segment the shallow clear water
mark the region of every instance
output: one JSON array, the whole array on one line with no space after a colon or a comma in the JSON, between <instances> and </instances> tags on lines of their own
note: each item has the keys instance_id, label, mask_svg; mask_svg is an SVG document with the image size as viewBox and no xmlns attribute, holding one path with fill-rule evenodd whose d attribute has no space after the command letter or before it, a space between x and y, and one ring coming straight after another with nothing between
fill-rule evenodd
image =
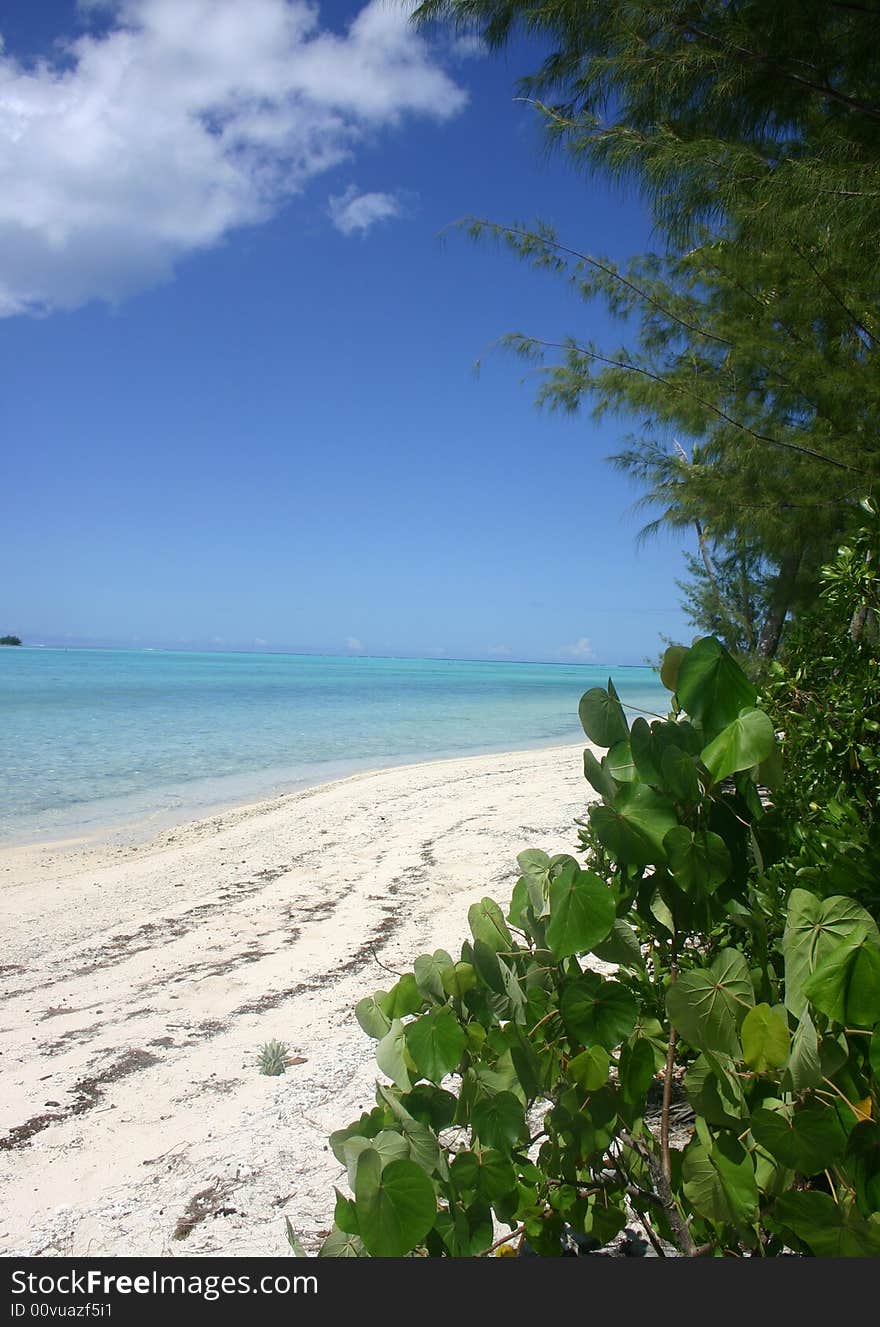
<instances>
[{"instance_id":1,"label":"shallow clear water","mask_svg":"<svg viewBox=\"0 0 880 1327\"><path fill-rule=\"evenodd\" d=\"M199 812L366 769L465 753L511 750L581 740L576 704L586 688L605 684L609 671L624 703L665 714L668 697L652 669L585 666L309 656L105 650L2 648L0 652L0 702L4 753L0 790L0 836L6 840L84 833L104 824L176 812Z\"/></svg>"}]
</instances>

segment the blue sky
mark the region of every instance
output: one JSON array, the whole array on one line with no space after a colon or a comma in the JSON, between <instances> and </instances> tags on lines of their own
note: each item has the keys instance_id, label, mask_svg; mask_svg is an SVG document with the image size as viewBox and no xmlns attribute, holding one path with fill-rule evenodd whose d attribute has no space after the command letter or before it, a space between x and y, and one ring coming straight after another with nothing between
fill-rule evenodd
<instances>
[{"instance_id":1,"label":"blue sky","mask_svg":"<svg viewBox=\"0 0 880 1327\"><path fill-rule=\"evenodd\" d=\"M667 538L637 547L636 490L602 460L622 443L631 423L554 417L533 407L536 377L491 344L511 329L556 339L567 331L613 343L621 336L599 308L580 306L561 286L447 227L467 213L504 221L544 218L577 247L621 259L652 244L644 209L545 154L535 112L515 100L515 80L536 62L528 46L488 58L443 36L429 43L411 32L398 5L258 0L127 0L123 3L10 2L0 20L0 352L4 449L4 569L0 627L30 641L636 663L657 654L661 635L691 639L677 600L682 546Z\"/></svg>"}]
</instances>

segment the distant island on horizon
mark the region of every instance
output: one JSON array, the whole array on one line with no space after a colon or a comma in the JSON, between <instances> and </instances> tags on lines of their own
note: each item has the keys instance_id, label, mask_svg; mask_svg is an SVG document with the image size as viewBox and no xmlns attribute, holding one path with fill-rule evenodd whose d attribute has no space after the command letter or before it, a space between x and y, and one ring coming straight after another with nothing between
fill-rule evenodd
<instances>
[{"instance_id":1,"label":"distant island on horizon","mask_svg":"<svg viewBox=\"0 0 880 1327\"><path fill-rule=\"evenodd\" d=\"M6 635L1 637L0 638L0 645L7 646L22 646L22 639L15 635Z\"/></svg>"}]
</instances>

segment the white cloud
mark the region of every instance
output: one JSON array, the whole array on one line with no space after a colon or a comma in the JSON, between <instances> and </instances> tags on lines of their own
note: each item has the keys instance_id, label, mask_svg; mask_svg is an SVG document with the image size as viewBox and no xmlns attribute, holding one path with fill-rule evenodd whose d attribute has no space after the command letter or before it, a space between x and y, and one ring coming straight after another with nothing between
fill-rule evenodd
<instances>
[{"instance_id":1,"label":"white cloud","mask_svg":"<svg viewBox=\"0 0 880 1327\"><path fill-rule=\"evenodd\" d=\"M491 645L487 647L487 654L498 657L508 656L512 654L512 648L507 645Z\"/></svg>"},{"instance_id":2,"label":"white cloud","mask_svg":"<svg viewBox=\"0 0 880 1327\"><path fill-rule=\"evenodd\" d=\"M449 48L452 55L459 60L475 59L488 57L489 48L480 36L475 33L454 34L449 43Z\"/></svg>"},{"instance_id":3,"label":"white cloud","mask_svg":"<svg viewBox=\"0 0 880 1327\"><path fill-rule=\"evenodd\" d=\"M594 658L594 652L589 638L583 637L572 644L565 646L560 652L561 655L567 658L579 661L586 661Z\"/></svg>"},{"instance_id":4,"label":"white cloud","mask_svg":"<svg viewBox=\"0 0 880 1327\"><path fill-rule=\"evenodd\" d=\"M349 652L356 653L361 653L364 651L365 647L362 641L356 637L350 636L346 638L346 648Z\"/></svg>"},{"instance_id":5,"label":"white cloud","mask_svg":"<svg viewBox=\"0 0 880 1327\"><path fill-rule=\"evenodd\" d=\"M467 96L441 67L401 6L370 0L342 34L321 27L318 7L301 0L116 0L101 7L105 26L63 45L60 57L25 66L0 48L0 316L75 307L93 298L114 301L167 277L185 254L217 244L233 229L265 220L320 173L348 159L365 138L414 114L444 120L462 109Z\"/></svg>"},{"instance_id":6,"label":"white cloud","mask_svg":"<svg viewBox=\"0 0 880 1327\"><path fill-rule=\"evenodd\" d=\"M360 193L356 186L352 185L341 195L331 196L329 200L328 211L333 224L343 235L349 236L356 232L364 233L378 222L401 216L401 203L395 195L381 192Z\"/></svg>"}]
</instances>

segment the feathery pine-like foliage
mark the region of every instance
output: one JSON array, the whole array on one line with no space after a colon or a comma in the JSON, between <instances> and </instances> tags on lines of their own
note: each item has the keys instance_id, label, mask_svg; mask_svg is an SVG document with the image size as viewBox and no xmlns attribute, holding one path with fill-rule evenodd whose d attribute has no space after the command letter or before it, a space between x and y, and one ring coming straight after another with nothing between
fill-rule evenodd
<instances>
[{"instance_id":1,"label":"feathery pine-like foliage","mask_svg":"<svg viewBox=\"0 0 880 1327\"><path fill-rule=\"evenodd\" d=\"M878 146L880 142L880 5L874 0L854 5L823 0L562 0L425 0L416 13L422 21L445 20L479 33L491 47L503 47L517 31L528 33L548 52L537 71L521 80L522 93L546 108L550 133L577 161L617 179L636 181L644 190L658 222L680 248L692 244L696 225L723 220L731 209L773 243L780 227L810 243L827 232L876 277L880 246Z\"/></svg>"},{"instance_id":2,"label":"feathery pine-like foliage","mask_svg":"<svg viewBox=\"0 0 880 1327\"><path fill-rule=\"evenodd\" d=\"M700 556L684 553L688 579L676 582L683 593L683 605L691 621L704 625L710 633L720 638L732 655L746 661L756 653L759 641L763 606L767 599L766 570L763 556L739 540L718 540L710 551L703 538Z\"/></svg>"},{"instance_id":3,"label":"feathery pine-like foliage","mask_svg":"<svg viewBox=\"0 0 880 1327\"><path fill-rule=\"evenodd\" d=\"M880 911L880 608L880 525L876 502L863 503L863 524L820 572L821 594L815 607L799 615L786 640L782 657L774 662L762 684L763 700L776 726L784 731L788 774L776 797L779 813L787 825L792 844L791 867L821 893L835 893L840 885L877 916Z\"/></svg>"},{"instance_id":4,"label":"feathery pine-like foliage","mask_svg":"<svg viewBox=\"0 0 880 1327\"><path fill-rule=\"evenodd\" d=\"M589 401L597 418L610 411L636 418L642 432L613 460L645 489L639 504L656 512L647 531L663 526L696 530L704 561L733 546L749 549L758 566L749 594L762 601L754 648L767 657L776 652L786 611L814 595L817 570L851 520L858 496L875 485L880 475L880 377L874 345L869 346L828 285L811 267L780 253L754 254L743 240L709 237L680 258L639 257L621 271L612 261L570 251L548 227L503 226L472 220L471 233L494 237L539 269L566 280L582 300L603 299L631 334L630 342L611 349L571 336L553 345L516 333L503 340L520 355L545 366L539 402L573 412ZM698 617L701 627L715 629L712 617Z\"/></svg>"},{"instance_id":5,"label":"feathery pine-like foliage","mask_svg":"<svg viewBox=\"0 0 880 1327\"><path fill-rule=\"evenodd\" d=\"M772 657L789 610L815 593L817 569L848 525L856 498L876 485L880 468L880 374L877 370L880 230L880 7L797 3L576 3L571 0L428 0L418 14L473 25L495 46L521 26L554 48L537 73L523 81L524 92L539 100L551 132L584 168L640 182L669 245L665 254L638 257L626 269L565 245L549 227L470 222L474 234L490 232L535 266L565 277L583 299L601 298L632 329L628 343L613 349L574 335L550 344L519 334L506 343L533 360L551 358L539 400L574 411L588 399L598 414L612 409L636 417L640 430L632 446L614 459L646 487L644 502L660 511L657 524L697 529L704 569L733 544L760 559L748 595L763 599L755 649ZM703 613L704 588L697 584L688 602L704 630L717 619ZM669 443L684 438L691 453Z\"/></svg>"}]
</instances>

